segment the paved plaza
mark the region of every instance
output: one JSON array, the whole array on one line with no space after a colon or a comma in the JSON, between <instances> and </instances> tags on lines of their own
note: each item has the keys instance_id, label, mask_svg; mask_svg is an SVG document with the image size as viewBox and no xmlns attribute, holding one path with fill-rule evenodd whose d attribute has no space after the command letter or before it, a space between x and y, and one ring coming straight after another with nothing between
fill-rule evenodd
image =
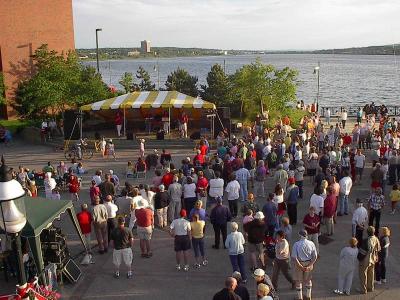
<instances>
[{"instance_id":1,"label":"paved plaza","mask_svg":"<svg viewBox=\"0 0 400 300\"><path fill-rule=\"evenodd\" d=\"M167 232L156 229L152 241L153 257L149 259L141 258L138 240L135 240L133 269L135 274L132 280L122 276L118 279L113 279L112 251L100 256L95 249L94 264L87 266L82 266L83 276L76 284L65 283L61 288L62 299L164 299L212 299L213 294L223 287L224 278L232 273L227 250L215 250L211 248L214 237L212 229L208 225L206 239L206 248L209 265L198 269L191 268L188 272L175 270L175 253L173 249L173 239ZM316 265L313 277L313 299L335 299L342 297L349 299L400 299L400 238L397 232L399 223L400 213L389 215L389 208L385 207L380 226L389 226L392 230L391 244L387 261L388 273L388 283L376 287L375 292L365 295L357 295L358 283L358 272L355 272L351 296L336 296L332 292L336 287L337 282L338 258L340 251L351 236L351 215L338 218L338 222L335 229L334 241L326 245L321 245L321 256ZM19 140L9 147L0 147L0 153L4 153L8 165L15 168L20 164L32 169L40 169L50 160L55 166L59 160L63 160L63 153L54 153L51 147L28 145ZM80 194L82 200L74 205L78 213L81 202L89 203L89 181L95 170L99 168L106 172L111 169L119 175L122 184L125 180L124 172L127 160L136 160L138 156L137 149L119 151L117 150L117 160L106 161L97 154L90 160L84 161L84 165L89 173L83 177L83 187ZM72 225L66 216L62 216L60 224L67 236L69 248L73 255L78 254L82 249ZM365 178L361 185L354 186L350 196L352 209L357 197L367 199L369 192L371 163L367 163ZM308 176L305 181L305 198L299 205L299 219L301 220L307 210L312 189ZM296 292L290 289L290 285L280 274L279 299L293 299ZM180 161L187 156L193 156L193 150L173 150L172 155L176 166L180 168ZM14 282L5 284L0 276L0 294L13 291ZM255 299L255 281L250 277L247 284L251 294L251 299ZM301 224L294 226L291 244L296 240ZM267 193L273 190L271 177L266 183ZM271 261L268 261L267 272L270 276L272 272ZM149 171L146 181L150 182L153 171ZM62 197L69 200L69 193L63 193ZM260 198L256 200L261 206L265 200ZM92 231L92 246L95 245L95 237ZM75 261L79 263L82 257L78 256ZM131 183L135 184L140 182L130 179ZM195 261L191 256L191 265ZM240 224L242 219L237 220Z\"/></svg>"}]
</instances>

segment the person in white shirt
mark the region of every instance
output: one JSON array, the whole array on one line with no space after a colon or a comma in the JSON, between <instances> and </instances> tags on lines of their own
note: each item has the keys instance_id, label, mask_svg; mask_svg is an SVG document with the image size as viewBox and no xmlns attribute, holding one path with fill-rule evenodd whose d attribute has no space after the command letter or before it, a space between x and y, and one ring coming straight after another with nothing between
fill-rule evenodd
<instances>
[{"instance_id":1,"label":"person in white shirt","mask_svg":"<svg viewBox=\"0 0 400 300\"><path fill-rule=\"evenodd\" d=\"M346 110L343 110L342 114L341 115L342 128L344 129L345 127L348 115Z\"/></svg>"},{"instance_id":2,"label":"person in white shirt","mask_svg":"<svg viewBox=\"0 0 400 300\"><path fill-rule=\"evenodd\" d=\"M315 214L319 216L322 216L323 214L324 203L323 192L324 194L323 187L321 186L319 186L314 189L314 194L311 196L310 201L310 207L314 207L315 209Z\"/></svg>"},{"instance_id":3,"label":"person in white shirt","mask_svg":"<svg viewBox=\"0 0 400 300\"><path fill-rule=\"evenodd\" d=\"M217 202L216 198L220 197L223 198L224 188L224 180L220 177L221 175L219 171L215 171L215 178L211 179L210 178L209 185L209 194L208 194L210 199L207 201L210 205L210 210L212 210L215 206Z\"/></svg>"},{"instance_id":4,"label":"person in white shirt","mask_svg":"<svg viewBox=\"0 0 400 300\"><path fill-rule=\"evenodd\" d=\"M229 255L233 270L233 272L237 271L241 273L243 281L247 281L245 262L244 247L245 241L244 237L242 233L238 231L238 224L235 222L231 222L231 228L232 232L228 235L225 242L225 246L228 250Z\"/></svg>"},{"instance_id":5,"label":"person in white shirt","mask_svg":"<svg viewBox=\"0 0 400 300\"><path fill-rule=\"evenodd\" d=\"M107 210L107 216L108 214L107 223L108 237L108 241L110 241L112 231L118 226L117 221L116 214L118 210L118 207L112 201L112 196L110 195L108 195L104 204ZM107 249L104 250L107 251Z\"/></svg>"},{"instance_id":6,"label":"person in white shirt","mask_svg":"<svg viewBox=\"0 0 400 300\"><path fill-rule=\"evenodd\" d=\"M45 193L46 199L52 199L52 192L56 187L56 182L54 178L52 178L52 174L51 172L47 172L45 175L44 184L45 189Z\"/></svg>"},{"instance_id":7,"label":"person in white shirt","mask_svg":"<svg viewBox=\"0 0 400 300\"><path fill-rule=\"evenodd\" d=\"M176 253L176 263L177 261L176 269L181 271L181 262L183 257L184 263L184 271L189 271L188 256L188 251L191 247L191 226L190 222L185 219L187 216L186 210L182 209L180 213L181 218L173 220L170 226L170 234L175 238L174 245L174 249Z\"/></svg>"},{"instance_id":8,"label":"person in white shirt","mask_svg":"<svg viewBox=\"0 0 400 300\"><path fill-rule=\"evenodd\" d=\"M356 238L359 244L361 244L363 239L363 234L364 230L368 225L368 213L367 209L363 206L363 202L361 199L357 199L356 202L357 207L353 213L352 220L352 236Z\"/></svg>"},{"instance_id":9,"label":"person in white shirt","mask_svg":"<svg viewBox=\"0 0 400 300\"><path fill-rule=\"evenodd\" d=\"M365 165L365 155L361 153L361 149L358 149L356 155L354 156L355 164L356 177L355 178L355 184L357 181L357 177L359 178L359 182L361 185L362 176Z\"/></svg>"},{"instance_id":10,"label":"person in white shirt","mask_svg":"<svg viewBox=\"0 0 400 300\"><path fill-rule=\"evenodd\" d=\"M339 207L340 207L339 211L338 216L342 216L343 214L348 215L348 204L349 196L352 186L352 180L350 176L349 178L349 171L345 170L344 176L339 182L340 189L339 192Z\"/></svg>"},{"instance_id":11,"label":"person in white shirt","mask_svg":"<svg viewBox=\"0 0 400 300\"><path fill-rule=\"evenodd\" d=\"M238 202L240 190L240 186L239 182L235 179L235 175L231 174L229 178L229 182L226 187L225 190L227 193L227 197L229 205L229 208L233 218L236 218L238 214Z\"/></svg>"},{"instance_id":12,"label":"person in white shirt","mask_svg":"<svg viewBox=\"0 0 400 300\"><path fill-rule=\"evenodd\" d=\"M193 181L193 178L189 176L188 176L186 180L186 182L183 186L183 194L185 207L186 211L190 212L194 207L195 203L197 200L196 189L196 185Z\"/></svg>"},{"instance_id":13,"label":"person in white shirt","mask_svg":"<svg viewBox=\"0 0 400 300\"><path fill-rule=\"evenodd\" d=\"M333 292L336 294L341 295L345 294L349 297L352 284L353 276L357 260L358 251L357 244L358 244L357 239L351 238L349 242L349 246L343 248L340 253L339 269L338 276L338 288Z\"/></svg>"}]
</instances>

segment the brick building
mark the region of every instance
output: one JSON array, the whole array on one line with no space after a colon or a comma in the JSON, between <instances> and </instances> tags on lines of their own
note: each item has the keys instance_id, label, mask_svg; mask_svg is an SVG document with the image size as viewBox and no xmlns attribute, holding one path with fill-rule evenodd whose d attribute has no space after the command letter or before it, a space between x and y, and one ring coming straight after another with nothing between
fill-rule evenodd
<instances>
[{"instance_id":1,"label":"brick building","mask_svg":"<svg viewBox=\"0 0 400 300\"><path fill-rule=\"evenodd\" d=\"M7 105L0 108L0 117L7 118L16 116L10 104L13 100L15 94L15 90L21 80L28 78L32 75L33 70L32 59L32 55L37 48L43 44L48 44L50 49L55 50L60 53L74 48L74 38L72 0L0 0L0 72L3 72L4 78L4 82L7 88L6 93Z\"/></svg>"}]
</instances>

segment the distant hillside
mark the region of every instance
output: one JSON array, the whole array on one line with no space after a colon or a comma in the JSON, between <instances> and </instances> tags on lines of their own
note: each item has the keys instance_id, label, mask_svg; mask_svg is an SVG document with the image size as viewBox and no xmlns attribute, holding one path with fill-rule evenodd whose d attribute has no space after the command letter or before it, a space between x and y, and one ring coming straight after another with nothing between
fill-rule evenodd
<instances>
[{"instance_id":1,"label":"distant hillside","mask_svg":"<svg viewBox=\"0 0 400 300\"><path fill-rule=\"evenodd\" d=\"M328 49L312 51L312 53L321 54L343 54L366 55L394 55L392 54L400 55L400 44L396 44L394 45L374 46L362 47L358 47L339 49Z\"/></svg>"},{"instance_id":2,"label":"distant hillside","mask_svg":"<svg viewBox=\"0 0 400 300\"><path fill-rule=\"evenodd\" d=\"M99 48L99 55L101 60L116 59L126 59L168 57L210 56L229 55L241 55L252 54L256 55L271 54L340 54L363 55L394 55L392 54L400 55L400 44L393 45L377 46L347 48L341 49L327 49L310 51L300 50L283 50L279 51L263 50L227 50L215 49L193 48L165 47L152 47L150 53L141 53L139 48ZM87 59L91 60L96 58L96 49L93 48L89 49L76 49L78 56L82 59Z\"/></svg>"}]
</instances>

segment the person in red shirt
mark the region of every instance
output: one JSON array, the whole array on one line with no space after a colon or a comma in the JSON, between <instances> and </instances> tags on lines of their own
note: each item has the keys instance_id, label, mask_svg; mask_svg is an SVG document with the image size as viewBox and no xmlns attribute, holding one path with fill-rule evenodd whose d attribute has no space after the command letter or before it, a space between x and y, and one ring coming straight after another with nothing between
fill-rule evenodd
<instances>
[{"instance_id":1,"label":"person in red shirt","mask_svg":"<svg viewBox=\"0 0 400 300\"><path fill-rule=\"evenodd\" d=\"M320 218L319 216L315 214L315 208L312 206L310 206L309 211L309 213L305 216L303 220L303 224L308 234L308 239L314 242L318 255L319 253L319 246L318 239L320 228Z\"/></svg>"},{"instance_id":2,"label":"person in red shirt","mask_svg":"<svg viewBox=\"0 0 400 300\"><path fill-rule=\"evenodd\" d=\"M200 154L204 156L207 155L208 149L207 145L205 144L204 140L201 140L199 145Z\"/></svg>"},{"instance_id":3,"label":"person in red shirt","mask_svg":"<svg viewBox=\"0 0 400 300\"><path fill-rule=\"evenodd\" d=\"M166 172L163 176L162 179L162 183L165 187L166 190L168 190L169 185L171 185L173 181L174 174L171 172L170 168L165 168Z\"/></svg>"},{"instance_id":4,"label":"person in red shirt","mask_svg":"<svg viewBox=\"0 0 400 300\"><path fill-rule=\"evenodd\" d=\"M118 138L119 137L121 136L121 131L122 127L123 119L122 113L120 111L116 111L118 112L116 113L114 121L117 129Z\"/></svg>"},{"instance_id":5,"label":"person in red shirt","mask_svg":"<svg viewBox=\"0 0 400 300\"><path fill-rule=\"evenodd\" d=\"M350 145L352 143L352 139L351 136L348 135L348 133L345 133L345 136L343 138L343 144L346 146Z\"/></svg>"},{"instance_id":6,"label":"person in red shirt","mask_svg":"<svg viewBox=\"0 0 400 300\"><path fill-rule=\"evenodd\" d=\"M204 157L205 157L201 152L201 150L197 150L197 154L195 156L193 160L195 164L196 161L199 161L201 165L204 163Z\"/></svg>"},{"instance_id":7,"label":"person in red shirt","mask_svg":"<svg viewBox=\"0 0 400 300\"><path fill-rule=\"evenodd\" d=\"M207 195L208 184L209 184L207 179L205 177L203 171L199 171L198 174L198 178L196 188L197 186L198 199L202 201L204 207L206 207Z\"/></svg>"},{"instance_id":8,"label":"person in red shirt","mask_svg":"<svg viewBox=\"0 0 400 300\"><path fill-rule=\"evenodd\" d=\"M69 170L68 183L69 192L71 195L71 200L74 201L74 200L79 201L79 196L80 184L78 179L77 176L72 173L72 169Z\"/></svg>"},{"instance_id":9,"label":"person in red shirt","mask_svg":"<svg viewBox=\"0 0 400 300\"><path fill-rule=\"evenodd\" d=\"M333 235L334 231L334 218L336 214L337 206L337 197L335 193L335 189L332 185L328 187L327 192L328 192L327 196L324 201L324 211L323 215L325 222L327 234L329 236Z\"/></svg>"},{"instance_id":10,"label":"person in red shirt","mask_svg":"<svg viewBox=\"0 0 400 300\"><path fill-rule=\"evenodd\" d=\"M96 181L94 180L92 180L90 190L90 194L91 204L94 205L95 205L95 200L96 196L99 196L100 198L100 188L96 185Z\"/></svg>"},{"instance_id":11,"label":"person in red shirt","mask_svg":"<svg viewBox=\"0 0 400 300\"><path fill-rule=\"evenodd\" d=\"M135 210L135 214L136 218L137 230L138 237L140 241L141 257L150 258L152 255L150 244L150 242L154 226L154 212L148 207L143 207Z\"/></svg>"},{"instance_id":12,"label":"person in red shirt","mask_svg":"<svg viewBox=\"0 0 400 300\"><path fill-rule=\"evenodd\" d=\"M91 235L91 230L92 216L90 212L88 211L88 207L86 203L85 203L81 205L81 212L77 214L77 218L82 234L83 234L86 241L87 247L87 253L90 253Z\"/></svg>"},{"instance_id":13,"label":"person in red shirt","mask_svg":"<svg viewBox=\"0 0 400 300\"><path fill-rule=\"evenodd\" d=\"M386 143L382 143L382 144L379 150L380 152L380 158L383 158L388 150L387 144Z\"/></svg>"}]
</instances>

